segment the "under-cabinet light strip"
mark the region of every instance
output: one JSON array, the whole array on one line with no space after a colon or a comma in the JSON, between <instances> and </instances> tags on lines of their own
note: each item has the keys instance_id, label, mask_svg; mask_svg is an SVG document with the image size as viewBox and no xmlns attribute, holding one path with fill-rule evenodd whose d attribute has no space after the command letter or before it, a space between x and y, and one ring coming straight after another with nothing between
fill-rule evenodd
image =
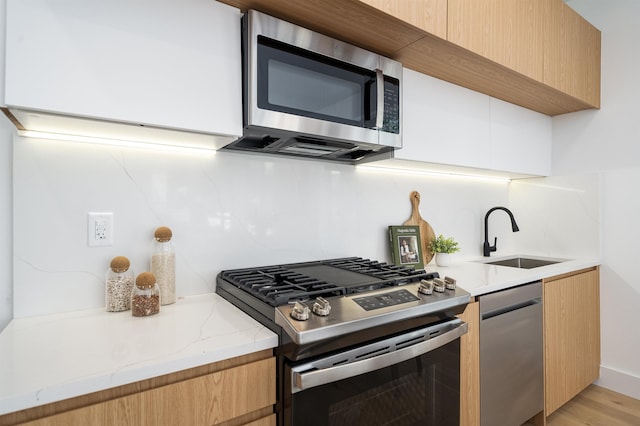
<instances>
[{"instance_id":1,"label":"under-cabinet light strip","mask_svg":"<svg viewBox=\"0 0 640 426\"><path fill-rule=\"evenodd\" d=\"M27 130L18 130L17 134L23 137L32 138L47 139L63 141L88 143L126 147L138 148L150 150L177 152L187 152L213 155L216 150L205 148L173 145L158 143L142 142L120 139L107 138L79 135L66 134Z\"/></svg>"},{"instance_id":2,"label":"under-cabinet light strip","mask_svg":"<svg viewBox=\"0 0 640 426\"><path fill-rule=\"evenodd\" d=\"M434 171L428 170L408 169L384 166L368 165L358 165L357 168L369 171L385 172L399 174L422 175L445 178L463 179L465 180L484 181L498 183L511 183L511 178L502 177L478 175L450 172Z\"/></svg>"}]
</instances>

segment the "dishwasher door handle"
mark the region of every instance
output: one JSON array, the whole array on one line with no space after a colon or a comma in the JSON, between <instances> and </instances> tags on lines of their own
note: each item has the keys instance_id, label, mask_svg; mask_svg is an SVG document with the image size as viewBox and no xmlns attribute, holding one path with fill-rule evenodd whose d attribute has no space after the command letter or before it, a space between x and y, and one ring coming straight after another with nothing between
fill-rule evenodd
<instances>
[{"instance_id":1,"label":"dishwasher door handle","mask_svg":"<svg viewBox=\"0 0 640 426\"><path fill-rule=\"evenodd\" d=\"M540 298L531 299L520 303L498 308L481 314L481 320L485 320L508 313L517 310L542 303L542 299Z\"/></svg>"}]
</instances>

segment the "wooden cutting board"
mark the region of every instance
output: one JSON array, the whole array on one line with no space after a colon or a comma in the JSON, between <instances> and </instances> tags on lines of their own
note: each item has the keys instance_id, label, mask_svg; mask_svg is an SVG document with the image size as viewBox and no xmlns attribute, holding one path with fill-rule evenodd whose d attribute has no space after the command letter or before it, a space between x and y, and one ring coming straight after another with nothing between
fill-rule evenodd
<instances>
[{"instance_id":1,"label":"wooden cutting board","mask_svg":"<svg viewBox=\"0 0 640 426\"><path fill-rule=\"evenodd\" d=\"M433 229L428 222L423 219L422 218L419 211L420 195L417 191L412 191L410 194L410 199L412 210L410 218L404 222L404 225L410 225L419 226L422 253L425 267L430 262L434 255L428 248L430 241L436 237Z\"/></svg>"}]
</instances>

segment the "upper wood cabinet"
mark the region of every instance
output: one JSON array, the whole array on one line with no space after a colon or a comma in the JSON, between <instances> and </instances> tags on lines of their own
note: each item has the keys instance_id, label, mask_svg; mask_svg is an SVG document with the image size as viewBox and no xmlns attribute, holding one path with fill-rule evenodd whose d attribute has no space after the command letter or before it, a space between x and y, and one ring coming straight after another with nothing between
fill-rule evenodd
<instances>
[{"instance_id":1,"label":"upper wood cabinet","mask_svg":"<svg viewBox=\"0 0 640 426\"><path fill-rule=\"evenodd\" d=\"M550 116L599 107L600 75L600 33L559 0L415 0L399 2L380 0L325 0L310 2L303 0L218 0L244 10L255 9L390 57L403 63L405 67Z\"/></svg>"},{"instance_id":2,"label":"upper wood cabinet","mask_svg":"<svg viewBox=\"0 0 640 426\"><path fill-rule=\"evenodd\" d=\"M447 37L447 0L406 0L400 1L378 0L360 0L364 3L372 6L386 13L410 24L427 32L444 39Z\"/></svg>"},{"instance_id":3,"label":"upper wood cabinet","mask_svg":"<svg viewBox=\"0 0 640 426\"><path fill-rule=\"evenodd\" d=\"M600 93L601 33L588 22L563 2L558 0L546 0L542 3L547 7L546 18L544 22L544 53L545 53L543 82L553 88L583 101L596 108L600 108Z\"/></svg>"},{"instance_id":4,"label":"upper wood cabinet","mask_svg":"<svg viewBox=\"0 0 640 426\"><path fill-rule=\"evenodd\" d=\"M474 1L448 0L448 25L447 40L519 73L560 91L597 109L600 105L600 32L561 0L480 0Z\"/></svg>"},{"instance_id":5,"label":"upper wood cabinet","mask_svg":"<svg viewBox=\"0 0 640 426\"><path fill-rule=\"evenodd\" d=\"M537 81L543 81L543 24L544 4L538 0L448 0L448 23L447 40Z\"/></svg>"}]
</instances>

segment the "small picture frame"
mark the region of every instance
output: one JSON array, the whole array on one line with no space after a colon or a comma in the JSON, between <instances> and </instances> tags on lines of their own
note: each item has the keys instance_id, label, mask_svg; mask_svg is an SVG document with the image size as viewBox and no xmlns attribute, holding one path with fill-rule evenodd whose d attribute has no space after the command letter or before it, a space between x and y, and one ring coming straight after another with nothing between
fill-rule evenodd
<instances>
[{"instance_id":1,"label":"small picture frame","mask_svg":"<svg viewBox=\"0 0 640 426\"><path fill-rule=\"evenodd\" d=\"M423 255L421 249L420 231L419 226L389 226L389 234L392 258L394 263L399 266L404 266L411 267L415 269L424 269Z\"/></svg>"}]
</instances>

